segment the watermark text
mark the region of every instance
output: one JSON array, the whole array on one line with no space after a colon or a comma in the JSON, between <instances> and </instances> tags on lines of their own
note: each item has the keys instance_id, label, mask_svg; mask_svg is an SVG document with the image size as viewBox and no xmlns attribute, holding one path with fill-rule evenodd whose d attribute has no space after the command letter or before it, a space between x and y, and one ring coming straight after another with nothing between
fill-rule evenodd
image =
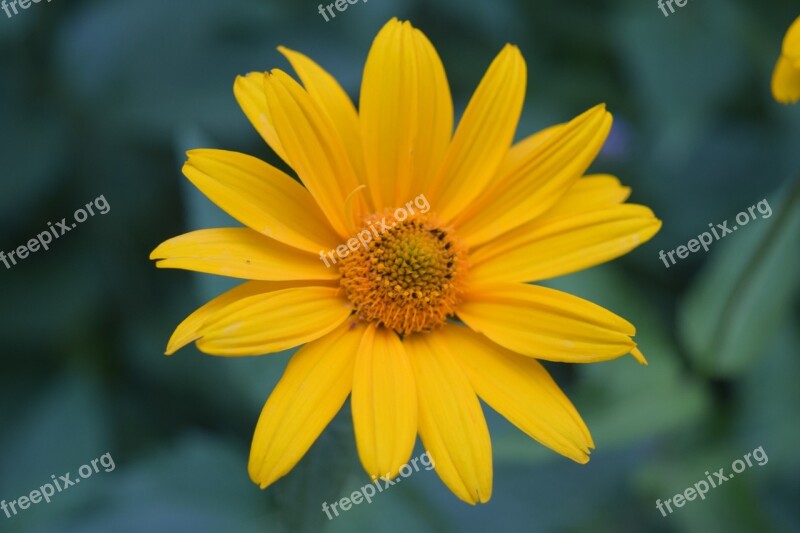
<instances>
[{"instance_id":1,"label":"watermark text","mask_svg":"<svg viewBox=\"0 0 800 533\"><path fill-rule=\"evenodd\" d=\"M736 459L731 465L732 473L726 473L723 467L711 473L705 471L706 478L698 481L683 491L662 502L659 498L656 502L656 507L664 517L674 512L673 505L676 509L683 507L686 503L697 499L704 500L708 492L733 478L735 474L739 474L756 464L760 467L768 463L768 457L761 445L751 452L747 453L740 459Z\"/></svg>"},{"instance_id":2,"label":"watermark text","mask_svg":"<svg viewBox=\"0 0 800 533\"><path fill-rule=\"evenodd\" d=\"M765 198L755 205L751 206L745 211L738 213L735 218L736 224L730 227L727 220L715 225L711 223L708 224L711 232L706 231L698 235L696 239L691 239L686 245L682 245L665 253L664 250L659 251L659 257L667 268L676 264L675 254L680 259L685 259L691 253L699 251L701 247L706 253L709 249L709 246L714 242L723 238L749 223L752 220L757 220L756 209L761 216L761 220L772 216L772 209Z\"/></svg>"},{"instance_id":3,"label":"watermark text","mask_svg":"<svg viewBox=\"0 0 800 533\"><path fill-rule=\"evenodd\" d=\"M413 473L419 471L419 463L425 466L425 470L432 470L435 466L434 461L427 451L423 454L414 458L400 468L398 477L391 479L388 473L384 476L378 477L373 477L373 482L362 487L358 491L354 491L349 497L345 497L329 505L326 501L322 505L322 510L326 515L329 521L339 516L339 510L345 512L351 509L352 505L358 505L365 501L372 504L372 498L378 493L385 491L390 487L401 482L402 478L407 478Z\"/></svg>"},{"instance_id":4,"label":"watermark text","mask_svg":"<svg viewBox=\"0 0 800 533\"><path fill-rule=\"evenodd\" d=\"M53 239L57 239L76 228L78 224L86 221L89 217L95 215L95 207L100 215L108 214L111 208L105 197L101 195L81 208L77 209L73 215L75 222L70 223L64 217L54 225L48 221L48 228L40 233L25 244L18 247L7 254L0 249L0 260L8 270L19 261L26 259L30 253L34 253L41 249L47 251Z\"/></svg>"},{"instance_id":5,"label":"watermark text","mask_svg":"<svg viewBox=\"0 0 800 533\"><path fill-rule=\"evenodd\" d=\"M100 457L94 459L88 464L82 465L78 470L78 475L74 479L69 472L57 478L55 474L51 476L51 482L46 483L29 493L9 502L5 500L0 501L0 508L5 514L8 520L20 512L28 509L31 505L35 505L43 501L49 504L53 496L79 483L83 479L87 479L96 473L99 473L101 465L106 472L112 472L115 468L115 463L110 453L106 453Z\"/></svg>"}]
</instances>

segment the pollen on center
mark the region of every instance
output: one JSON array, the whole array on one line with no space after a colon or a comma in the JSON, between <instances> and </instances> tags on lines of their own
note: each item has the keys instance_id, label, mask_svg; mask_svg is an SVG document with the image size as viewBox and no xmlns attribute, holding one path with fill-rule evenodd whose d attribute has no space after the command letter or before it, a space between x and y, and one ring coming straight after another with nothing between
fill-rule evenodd
<instances>
[{"instance_id":1,"label":"pollen on center","mask_svg":"<svg viewBox=\"0 0 800 533\"><path fill-rule=\"evenodd\" d=\"M425 215L413 215L401 221L390 215L382 217L371 215L365 222L365 227L372 227L381 219L388 227L366 246L354 251L342 260L340 268L341 276L340 284L360 319L367 322L376 322L403 335L430 331L444 324L447 317L454 314L460 302L466 283L467 266L466 251L450 228L441 226Z\"/></svg>"}]
</instances>

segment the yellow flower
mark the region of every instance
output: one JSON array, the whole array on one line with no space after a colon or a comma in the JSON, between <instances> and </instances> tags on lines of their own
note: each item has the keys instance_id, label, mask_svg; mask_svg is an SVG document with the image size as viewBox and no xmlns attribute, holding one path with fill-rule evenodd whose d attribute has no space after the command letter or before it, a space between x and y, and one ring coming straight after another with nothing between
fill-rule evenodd
<instances>
[{"instance_id":1,"label":"yellow flower","mask_svg":"<svg viewBox=\"0 0 800 533\"><path fill-rule=\"evenodd\" d=\"M796 103L800 98L800 17L798 17L791 26L784 37L781 54L774 69L772 80L772 90L775 100L784 104Z\"/></svg>"},{"instance_id":2,"label":"yellow flower","mask_svg":"<svg viewBox=\"0 0 800 533\"><path fill-rule=\"evenodd\" d=\"M652 237L662 225L647 207L624 203L630 191L611 175L582 176L609 135L612 119L602 104L511 146L526 93L526 65L518 49L508 44L491 63L453 134L453 106L445 72L435 49L420 31L393 18L376 36L365 66L358 111L335 79L305 55L280 47L304 86L280 70L238 77L233 88L242 109L269 145L297 174L303 185L269 164L240 153L207 149L190 151L183 172L208 197L247 227L195 231L166 241L151 254L160 267L185 269L251 280L207 303L180 324L168 344L167 355L192 342L205 354L240 356L278 352L301 345L269 398L256 427L249 465L251 479L263 488L290 472L350 396L355 436L362 465L370 476L393 478L410 458L418 433L442 481L461 499L472 504L489 500L492 489L491 442L479 398L537 441L578 463L586 463L594 441L576 410L537 359L577 363L605 361L631 353L645 363L632 338L635 326L600 306L553 289L527 284L584 269L623 255Z\"/></svg>"}]
</instances>

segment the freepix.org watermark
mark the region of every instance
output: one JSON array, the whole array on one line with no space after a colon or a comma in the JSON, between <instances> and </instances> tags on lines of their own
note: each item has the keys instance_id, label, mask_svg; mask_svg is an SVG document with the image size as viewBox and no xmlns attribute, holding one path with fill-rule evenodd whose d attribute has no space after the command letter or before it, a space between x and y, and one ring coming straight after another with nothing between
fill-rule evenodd
<instances>
[{"instance_id":1,"label":"freepix.org watermark","mask_svg":"<svg viewBox=\"0 0 800 533\"><path fill-rule=\"evenodd\" d=\"M673 512L673 505L677 508L681 508L689 501L695 501L698 497L703 501L710 490L734 478L735 474L740 474L755 464L762 466L768 463L768 457L761 445L751 452L747 453L740 459L736 459L731 466L733 473L726 473L724 467L710 474L709 471L705 471L706 478L698 481L683 491L662 502L659 498L656 502L656 507L664 517Z\"/></svg>"},{"instance_id":2,"label":"freepix.org watermark","mask_svg":"<svg viewBox=\"0 0 800 533\"><path fill-rule=\"evenodd\" d=\"M73 214L74 222L68 223L66 218L62 218L55 226L49 221L47 229L28 241L25 245L21 245L7 254L0 249L0 260L8 270L19 261L26 259L30 253L35 253L40 249L49 250L49 245L56 239L75 229L79 223L83 223L90 217L98 213L105 216L111 208L105 197L101 195L81 208L77 209Z\"/></svg>"},{"instance_id":3,"label":"freepix.org watermark","mask_svg":"<svg viewBox=\"0 0 800 533\"><path fill-rule=\"evenodd\" d=\"M3 0L0 2L0 6L6 14L9 19L18 14L17 5L18 5L20 9L28 9L32 4L38 4L43 0ZM48 4L53 0L46 0Z\"/></svg>"},{"instance_id":4,"label":"freepix.org watermark","mask_svg":"<svg viewBox=\"0 0 800 533\"><path fill-rule=\"evenodd\" d=\"M666 268L676 264L675 254L680 259L685 259L691 253L699 251L701 247L706 253L712 243L723 238L749 223L752 220L757 220L756 209L761 216L761 220L771 217L773 212L767 200L763 199L755 205L751 206L745 211L738 213L735 218L736 224L729 228L727 220L715 225L710 222L708 225L712 232L706 231L697 236L697 239L691 239L686 245L682 245L665 253L664 250L659 251L659 257L663 262ZM667 261L668 257L670 262Z\"/></svg>"},{"instance_id":5,"label":"freepix.org watermark","mask_svg":"<svg viewBox=\"0 0 800 533\"><path fill-rule=\"evenodd\" d=\"M326 515L329 521L340 515L337 506L343 512L350 510L353 505L358 505L365 501L372 504L372 498L378 493L382 492L390 487L401 482L402 478L406 478L419 471L419 463L426 467L425 470L432 470L435 466L434 461L427 451L425 453L413 459L401 467L399 471L400 475L392 481L388 474L379 478L374 477L372 483L365 485L359 490L352 493L349 497L345 497L329 505L326 501L322 505L322 510ZM383 486L380 485L382 480Z\"/></svg>"},{"instance_id":6,"label":"freepix.org watermark","mask_svg":"<svg viewBox=\"0 0 800 533\"><path fill-rule=\"evenodd\" d=\"M35 505L43 501L50 503L52 496L62 492L99 472L101 466L107 473L115 470L115 463L110 453L106 453L100 457L92 460L78 469L78 477L72 478L69 472L58 477L51 475L51 482L46 483L29 493L9 502L4 500L0 501L0 508L5 514L7 519L17 515L19 511L27 510L31 505Z\"/></svg>"},{"instance_id":7,"label":"freepix.org watermark","mask_svg":"<svg viewBox=\"0 0 800 533\"><path fill-rule=\"evenodd\" d=\"M353 5L361 1L361 0L336 0L336 1L325 6L323 4L319 4L318 9L319 14L324 18L325 22L328 22L331 18L335 18L336 14L334 11L334 6L338 12L344 12L348 8L348 4ZM326 8L331 17L326 14ZM363 0L365 4L369 0Z\"/></svg>"},{"instance_id":8,"label":"freepix.org watermark","mask_svg":"<svg viewBox=\"0 0 800 533\"><path fill-rule=\"evenodd\" d=\"M397 226L397 223L405 220L410 216L415 214L414 206L416 206L420 213L425 214L430 210L430 205L424 194L421 194L413 200L406 203L404 207L397 208L394 212L394 222L387 224L385 216L375 224L370 224L369 229L365 229L359 232L356 237L349 239L346 244L342 244L327 252L327 259L324 250L320 250L320 258L328 268L332 265L327 260L329 257L333 264L337 263L334 253L340 259L347 257L351 251L356 252L361 245L367 250L373 237L377 239L379 235Z\"/></svg>"},{"instance_id":9,"label":"freepix.org watermark","mask_svg":"<svg viewBox=\"0 0 800 533\"><path fill-rule=\"evenodd\" d=\"M673 6L673 3L679 7L683 7L687 5L688 0L658 0L657 3L658 8L661 10L665 17L668 17L670 13L674 14L676 10ZM667 14L667 6L671 12Z\"/></svg>"}]
</instances>

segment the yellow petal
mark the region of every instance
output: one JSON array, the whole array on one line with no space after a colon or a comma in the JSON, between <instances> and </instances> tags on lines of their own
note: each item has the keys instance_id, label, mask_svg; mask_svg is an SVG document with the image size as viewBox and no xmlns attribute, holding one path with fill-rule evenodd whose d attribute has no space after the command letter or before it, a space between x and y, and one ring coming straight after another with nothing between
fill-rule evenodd
<instances>
[{"instance_id":1,"label":"yellow petal","mask_svg":"<svg viewBox=\"0 0 800 533\"><path fill-rule=\"evenodd\" d=\"M800 17L798 17L792 24L786 34L782 46L782 54L787 57L790 61L795 62L800 61ZM800 68L800 65L795 64L795 67Z\"/></svg>"},{"instance_id":2,"label":"yellow petal","mask_svg":"<svg viewBox=\"0 0 800 533\"><path fill-rule=\"evenodd\" d=\"M416 438L417 428L417 399L413 373L402 343L394 332L382 327L378 329L373 325L368 328L361 342L356 359L351 402L354 428L359 455L364 468L373 480L382 477L393 478L397 476L401 467L410 459Z\"/></svg>"},{"instance_id":3,"label":"yellow petal","mask_svg":"<svg viewBox=\"0 0 800 533\"><path fill-rule=\"evenodd\" d=\"M557 124L534 133L514 144L512 146L504 158L498 171L490 186L492 188L501 183L495 183L497 176L507 174L512 169L523 166L531 153L540 149L545 143L549 143L555 134L560 134L559 130L564 128L567 124ZM478 202L484 203L483 194ZM466 212L472 211L471 206Z\"/></svg>"},{"instance_id":4,"label":"yellow petal","mask_svg":"<svg viewBox=\"0 0 800 533\"><path fill-rule=\"evenodd\" d=\"M648 364L643 354L638 348L634 348L631 352L631 353L637 361L638 362L643 365L648 365Z\"/></svg>"},{"instance_id":5,"label":"yellow petal","mask_svg":"<svg viewBox=\"0 0 800 533\"><path fill-rule=\"evenodd\" d=\"M243 111L258 132L267 143L282 160L290 164L275 130L270 112L267 106L264 90L264 72L254 72L243 76L237 76L234 85L234 95Z\"/></svg>"},{"instance_id":6,"label":"yellow petal","mask_svg":"<svg viewBox=\"0 0 800 533\"><path fill-rule=\"evenodd\" d=\"M300 53L281 46L277 48L289 61L299 77L305 89L318 106L325 112L337 131L346 149L353 167L358 177L359 183L366 183L359 121L358 114L350 98L333 76L311 59Z\"/></svg>"},{"instance_id":7,"label":"yellow petal","mask_svg":"<svg viewBox=\"0 0 800 533\"><path fill-rule=\"evenodd\" d=\"M441 61L429 40L409 23L391 19L375 37L365 66L361 90L360 109L361 128L370 194L377 211L387 207L398 207L430 189L432 179L440 168L452 134L453 112L450 90Z\"/></svg>"},{"instance_id":8,"label":"yellow petal","mask_svg":"<svg viewBox=\"0 0 800 533\"><path fill-rule=\"evenodd\" d=\"M629 187L622 186L618 178L604 174L586 176L578 180L556 204L544 214L545 220L554 220L565 217L578 215L585 212L614 206L623 203L630 195L631 191Z\"/></svg>"},{"instance_id":9,"label":"yellow petal","mask_svg":"<svg viewBox=\"0 0 800 533\"><path fill-rule=\"evenodd\" d=\"M776 101L783 104L792 104L800 100L800 64L795 64L785 56L781 56L778 60L772 78L772 92Z\"/></svg>"},{"instance_id":10,"label":"yellow petal","mask_svg":"<svg viewBox=\"0 0 800 533\"><path fill-rule=\"evenodd\" d=\"M253 438L248 469L251 479L263 489L289 472L304 455L341 408L351 390L355 353L364 331L363 327L351 327L349 321L329 334L302 347L290 360L280 380L271 394L260 415Z\"/></svg>"},{"instance_id":11,"label":"yellow petal","mask_svg":"<svg viewBox=\"0 0 800 533\"><path fill-rule=\"evenodd\" d=\"M332 282L316 281L250 281L242 284L228 291L213 299L188 316L176 329L170 339L165 354L171 355L181 348L198 339L202 328L209 318L236 301L252 296L294 287L327 286L334 287L338 285Z\"/></svg>"},{"instance_id":12,"label":"yellow petal","mask_svg":"<svg viewBox=\"0 0 800 533\"><path fill-rule=\"evenodd\" d=\"M176 268L238 278L257 280L273 280L338 279L339 275L336 269L326 268L323 262L318 257L285 245L264 236L248 228L221 228L195 231L167 240L156 248L150 255L150 259L157 260L156 266L160 268Z\"/></svg>"},{"instance_id":13,"label":"yellow petal","mask_svg":"<svg viewBox=\"0 0 800 533\"><path fill-rule=\"evenodd\" d=\"M661 223L647 207L630 204L623 204L569 216L541 217L522 226L477 249L471 256L471 278L477 283L537 281L571 273L591 267L624 255L653 237L661 227Z\"/></svg>"},{"instance_id":14,"label":"yellow petal","mask_svg":"<svg viewBox=\"0 0 800 533\"><path fill-rule=\"evenodd\" d=\"M206 354L230 356L257 355L282 351L322 337L344 322L351 313L351 307L348 301L339 295L339 289L313 286L287 289L250 296L233 302L207 318L199 332L199 338L196 342L198 349Z\"/></svg>"},{"instance_id":15,"label":"yellow petal","mask_svg":"<svg viewBox=\"0 0 800 533\"><path fill-rule=\"evenodd\" d=\"M584 363L608 360L630 353L636 346L630 337L636 334L634 326L615 314L593 303L563 292L540 286L510 283L478 287L465 296L465 301L458 310L458 315L472 330L483 334L496 343L519 354L546 360L577 363Z\"/></svg>"},{"instance_id":16,"label":"yellow petal","mask_svg":"<svg viewBox=\"0 0 800 533\"><path fill-rule=\"evenodd\" d=\"M503 348L486 338L463 327L454 326L444 328L443 333L449 345L455 351L478 395L495 410L532 438L555 451L579 463L588 463L590 450L594 445L587 427L574 407L543 366L532 358L521 356Z\"/></svg>"},{"instance_id":17,"label":"yellow petal","mask_svg":"<svg viewBox=\"0 0 800 533\"><path fill-rule=\"evenodd\" d=\"M491 443L488 428L479 401L471 384L460 363L439 332L416 334L405 339L404 344L413 368L418 392L419 416L419 432L424 446L435 464L436 472L445 484L458 497L469 504L482 503L490 499L492 491L492 466Z\"/></svg>"},{"instance_id":18,"label":"yellow petal","mask_svg":"<svg viewBox=\"0 0 800 533\"><path fill-rule=\"evenodd\" d=\"M441 173L436 179L437 187L429 199L435 210L444 223L450 222L479 196L495 174L510 148L521 112L526 88L526 68L524 59L516 46L506 45L490 66L470 101L461 119L446 156Z\"/></svg>"},{"instance_id":19,"label":"yellow petal","mask_svg":"<svg viewBox=\"0 0 800 533\"><path fill-rule=\"evenodd\" d=\"M265 91L268 105L274 121L275 128L293 168L341 238L345 239L355 231L354 220L344 215L347 198L360 186L344 144L329 117L299 84L284 72L276 69L265 77ZM360 195L356 199L355 218L365 216L366 204Z\"/></svg>"},{"instance_id":20,"label":"yellow petal","mask_svg":"<svg viewBox=\"0 0 800 533\"><path fill-rule=\"evenodd\" d=\"M202 149L187 152L188 160L183 168L184 175L212 201L236 219L258 232L288 245L316 254L322 249L329 250L337 246L341 241L333 230L307 190L285 173L258 159L244 154L221 150Z\"/></svg>"},{"instance_id":21,"label":"yellow petal","mask_svg":"<svg viewBox=\"0 0 800 533\"><path fill-rule=\"evenodd\" d=\"M519 144L512 149L486 192L457 219L456 223L467 247L474 247L497 237L539 216L555 204L583 174L599 152L610 130L612 118L603 105L598 105L564 125L546 130L546 134L534 136L531 142Z\"/></svg>"}]
</instances>

